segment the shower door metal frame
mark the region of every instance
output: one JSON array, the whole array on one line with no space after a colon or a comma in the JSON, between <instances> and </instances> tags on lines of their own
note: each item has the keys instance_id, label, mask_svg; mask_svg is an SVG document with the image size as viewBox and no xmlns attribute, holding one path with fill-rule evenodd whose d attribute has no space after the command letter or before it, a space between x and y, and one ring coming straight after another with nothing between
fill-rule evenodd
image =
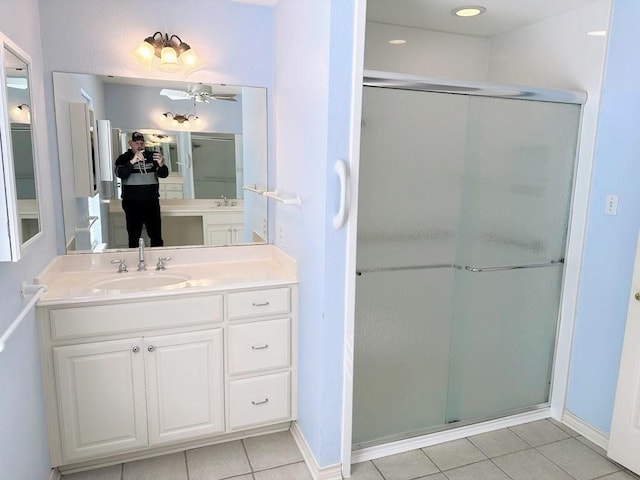
<instances>
[{"instance_id":1,"label":"shower door metal frame","mask_svg":"<svg viewBox=\"0 0 640 480\"><path fill-rule=\"evenodd\" d=\"M580 221L574 222L574 205L576 198L576 180L580 156L579 148L581 138L584 109L581 110L578 129L575 165L572 187L565 252L570 261L572 281L571 292L566 291L567 266L564 259L552 261L548 264L538 265L534 267L563 265L563 269L551 381L548 406L533 411L500 418L377 446L351 451L350 463L356 463L489 431L549 417L561 418L564 407L569 367L571 338L573 333L573 321L571 315L575 310L577 291L577 276L580 266L581 255L570 249L574 228L579 227ZM364 69L362 86L488 97L584 105L587 99L586 92L550 89L508 84L462 81L431 77L425 77ZM350 368L345 374L343 417L343 443L352 438L353 386L346 383L353 380L353 343L345 347L345 368ZM345 326L347 339L355 340L354 333L355 309L351 323ZM584 239L577 231L577 245L582 246ZM468 271L477 272L486 268L477 269L469 266ZM357 231L353 233L354 250ZM353 225L357 225L356 220L352 218ZM519 269L525 266L514 266Z\"/></svg>"}]
</instances>

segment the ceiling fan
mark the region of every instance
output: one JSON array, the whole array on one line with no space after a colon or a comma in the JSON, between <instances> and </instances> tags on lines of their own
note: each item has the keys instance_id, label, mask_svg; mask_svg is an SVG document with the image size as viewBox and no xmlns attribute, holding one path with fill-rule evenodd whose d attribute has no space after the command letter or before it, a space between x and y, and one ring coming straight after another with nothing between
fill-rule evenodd
<instances>
[{"instance_id":1,"label":"ceiling fan","mask_svg":"<svg viewBox=\"0 0 640 480\"><path fill-rule=\"evenodd\" d=\"M198 103L209 103L211 98L218 100L237 102L236 94L218 93L213 93L212 86L200 84L198 85L191 86L186 90L162 89L159 94L165 96L173 100L187 100L192 99Z\"/></svg>"}]
</instances>

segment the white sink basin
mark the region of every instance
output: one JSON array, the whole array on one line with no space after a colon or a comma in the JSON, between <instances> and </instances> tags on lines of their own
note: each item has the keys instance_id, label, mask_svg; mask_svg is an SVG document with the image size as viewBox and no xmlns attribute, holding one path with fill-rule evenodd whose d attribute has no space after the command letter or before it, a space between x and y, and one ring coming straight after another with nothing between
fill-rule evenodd
<instances>
[{"instance_id":1,"label":"white sink basin","mask_svg":"<svg viewBox=\"0 0 640 480\"><path fill-rule=\"evenodd\" d=\"M91 288L102 290L116 290L123 291L148 290L163 287L167 287L185 282L190 279L190 276L182 274L158 272L131 272L129 273L119 274L98 280L90 284Z\"/></svg>"}]
</instances>

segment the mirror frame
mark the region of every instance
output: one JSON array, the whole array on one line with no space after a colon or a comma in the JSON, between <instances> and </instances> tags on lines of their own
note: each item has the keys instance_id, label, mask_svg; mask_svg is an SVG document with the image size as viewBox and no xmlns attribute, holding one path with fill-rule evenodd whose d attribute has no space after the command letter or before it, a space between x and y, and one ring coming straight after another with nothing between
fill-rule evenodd
<instances>
[{"instance_id":1,"label":"mirror frame","mask_svg":"<svg viewBox=\"0 0 640 480\"><path fill-rule=\"evenodd\" d=\"M29 55L0 31L0 80L2 87L2 91L0 95L0 154L3 170L3 178L0 184L0 220L5 227L0 227L0 262L15 262L19 261L26 248L30 246L43 236L41 197L38 186L39 182L39 160L35 128L37 118L33 102L32 61ZM29 97L34 176L39 227L39 231L25 242L21 242L16 181L11 135L11 124L9 112L5 67L6 62L5 53L7 49L27 65L27 77L29 92Z\"/></svg>"}]
</instances>

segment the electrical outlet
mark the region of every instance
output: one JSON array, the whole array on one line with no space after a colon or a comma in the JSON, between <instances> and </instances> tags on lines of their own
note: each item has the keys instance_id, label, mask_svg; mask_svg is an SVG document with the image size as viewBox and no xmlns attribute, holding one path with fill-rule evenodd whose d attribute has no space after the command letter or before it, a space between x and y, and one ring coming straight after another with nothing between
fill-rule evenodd
<instances>
[{"instance_id":1,"label":"electrical outlet","mask_svg":"<svg viewBox=\"0 0 640 480\"><path fill-rule=\"evenodd\" d=\"M619 198L617 194L607 194L606 199L605 210L605 214L610 215L617 215L618 203Z\"/></svg>"}]
</instances>

